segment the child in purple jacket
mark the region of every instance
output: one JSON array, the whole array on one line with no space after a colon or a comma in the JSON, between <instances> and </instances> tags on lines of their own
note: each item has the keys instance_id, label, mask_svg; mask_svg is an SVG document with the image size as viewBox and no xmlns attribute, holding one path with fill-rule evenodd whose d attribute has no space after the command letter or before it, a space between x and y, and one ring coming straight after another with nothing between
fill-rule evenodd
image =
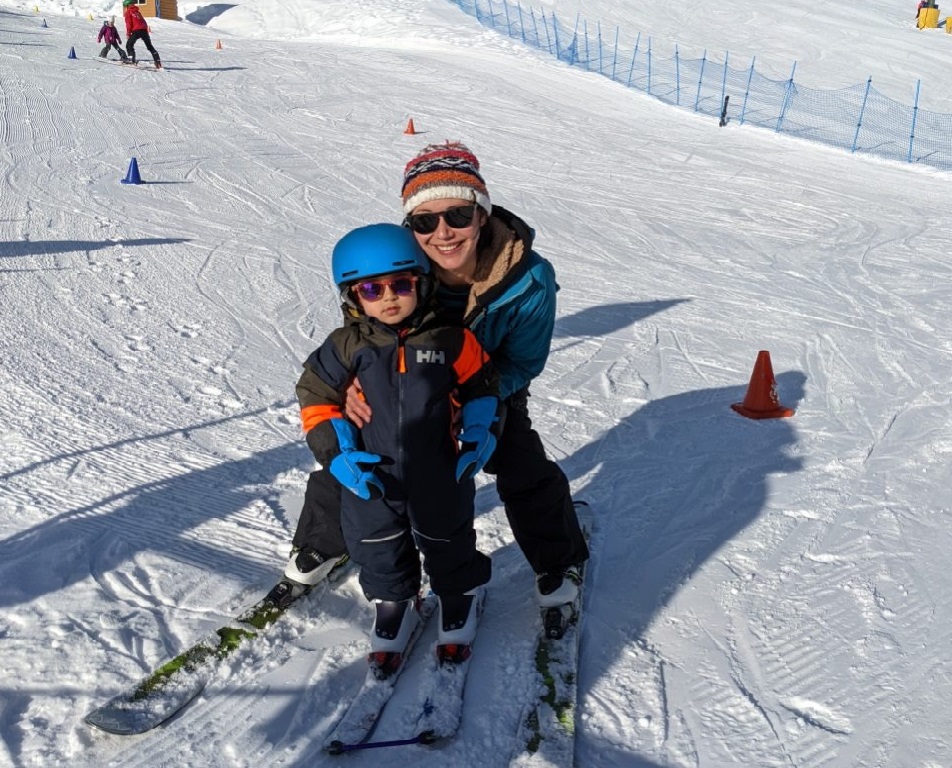
<instances>
[{"instance_id":1,"label":"child in purple jacket","mask_svg":"<svg viewBox=\"0 0 952 768\"><path fill-rule=\"evenodd\" d=\"M106 44L99 55L103 58L106 58L108 53L114 46L122 61L127 61L127 56L120 46L122 41L115 26L115 15L108 20L105 21L97 37L97 42L105 42Z\"/></svg>"}]
</instances>

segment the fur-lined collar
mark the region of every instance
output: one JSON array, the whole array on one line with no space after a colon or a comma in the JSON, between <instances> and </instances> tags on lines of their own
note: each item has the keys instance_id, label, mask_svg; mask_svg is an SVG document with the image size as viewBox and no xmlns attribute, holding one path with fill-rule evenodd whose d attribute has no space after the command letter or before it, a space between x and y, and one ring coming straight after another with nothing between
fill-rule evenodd
<instances>
[{"instance_id":1,"label":"fur-lined collar","mask_svg":"<svg viewBox=\"0 0 952 768\"><path fill-rule=\"evenodd\" d=\"M497 217L491 217L481 237L477 258L477 264L465 310L464 318L480 303L480 298L491 292L502 283L508 274L526 257L526 244L513 230ZM486 238L485 244L481 238Z\"/></svg>"}]
</instances>

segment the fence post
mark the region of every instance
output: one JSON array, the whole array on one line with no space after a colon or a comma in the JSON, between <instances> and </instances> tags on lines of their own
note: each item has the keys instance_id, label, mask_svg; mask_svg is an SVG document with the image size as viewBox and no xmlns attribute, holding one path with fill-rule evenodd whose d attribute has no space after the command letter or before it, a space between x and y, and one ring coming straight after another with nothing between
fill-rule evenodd
<instances>
[{"instance_id":1,"label":"fence post","mask_svg":"<svg viewBox=\"0 0 952 768\"><path fill-rule=\"evenodd\" d=\"M631 79L639 46L640 42L641 32L639 31L636 39L636 43L634 49L627 82L626 87L631 87Z\"/></svg>"},{"instance_id":2,"label":"fence post","mask_svg":"<svg viewBox=\"0 0 952 768\"><path fill-rule=\"evenodd\" d=\"M598 57L598 74L603 75L602 68L603 52L602 41L602 37L600 25L600 20L597 24Z\"/></svg>"},{"instance_id":3,"label":"fence post","mask_svg":"<svg viewBox=\"0 0 952 768\"><path fill-rule=\"evenodd\" d=\"M676 81L676 105L680 107L680 67L679 48L676 43L675 50L675 59Z\"/></svg>"},{"instance_id":4,"label":"fence post","mask_svg":"<svg viewBox=\"0 0 952 768\"><path fill-rule=\"evenodd\" d=\"M696 97L694 107L694 111L698 111L698 109L703 80L703 76L706 62L706 48L703 54L697 88Z\"/></svg>"},{"instance_id":5,"label":"fence post","mask_svg":"<svg viewBox=\"0 0 952 768\"><path fill-rule=\"evenodd\" d=\"M492 3L492 0L488 0L489 11L490 15L490 19L492 28L495 29L495 15Z\"/></svg>"},{"instance_id":6,"label":"fence post","mask_svg":"<svg viewBox=\"0 0 952 768\"><path fill-rule=\"evenodd\" d=\"M722 104L724 104L726 91L726 82L728 69L729 55L729 51L725 51L725 55L724 70L722 81L722 88L720 102Z\"/></svg>"},{"instance_id":7,"label":"fence post","mask_svg":"<svg viewBox=\"0 0 952 768\"><path fill-rule=\"evenodd\" d=\"M913 117L911 127L908 156L907 154L907 162L912 162L913 146L915 134L915 129L917 118L919 96L921 80L917 80L914 104L913 109Z\"/></svg>"},{"instance_id":8,"label":"fence post","mask_svg":"<svg viewBox=\"0 0 952 768\"><path fill-rule=\"evenodd\" d=\"M523 15L521 7L521 2L517 2L517 7L519 20L519 24L521 35L521 40L523 44L526 44L526 40L525 27Z\"/></svg>"},{"instance_id":9,"label":"fence post","mask_svg":"<svg viewBox=\"0 0 952 768\"><path fill-rule=\"evenodd\" d=\"M511 39L513 37L512 28L512 23L509 11L508 0L503 0L504 9L507 23L508 35Z\"/></svg>"},{"instance_id":10,"label":"fence post","mask_svg":"<svg viewBox=\"0 0 952 768\"><path fill-rule=\"evenodd\" d=\"M791 94L794 82L794 75L796 67L796 62L794 62L793 68L787 86L781 106L781 110L778 119L776 129L777 133L782 131L782 124L786 110L789 104Z\"/></svg>"},{"instance_id":11,"label":"fence post","mask_svg":"<svg viewBox=\"0 0 952 768\"><path fill-rule=\"evenodd\" d=\"M587 19L583 23L583 33L585 41L585 66L586 70L590 69L589 63L590 59L589 40L587 26ZM577 42L578 17L577 17L576 26L576 33L575 38Z\"/></svg>"},{"instance_id":12,"label":"fence post","mask_svg":"<svg viewBox=\"0 0 952 768\"><path fill-rule=\"evenodd\" d=\"M530 15L532 19L536 41L536 47L540 49L542 46L541 39L538 32L537 22L534 15L534 9L530 8ZM545 25L544 15L543 13L543 22Z\"/></svg>"},{"instance_id":13,"label":"fence post","mask_svg":"<svg viewBox=\"0 0 952 768\"><path fill-rule=\"evenodd\" d=\"M618 49L619 29L616 24L616 32L615 39L613 56L612 73L611 79L615 82L617 59Z\"/></svg>"},{"instance_id":14,"label":"fence post","mask_svg":"<svg viewBox=\"0 0 952 768\"><path fill-rule=\"evenodd\" d=\"M864 95L854 135L853 144L852 142L851 152L855 152L858 140L858 136L860 131L866 104L871 86L872 76L870 76L867 82L867 86Z\"/></svg>"},{"instance_id":15,"label":"fence post","mask_svg":"<svg viewBox=\"0 0 952 768\"><path fill-rule=\"evenodd\" d=\"M743 103L740 118L740 124L743 125L744 123L746 108L749 96L751 84L754 73L755 61L755 55L752 59Z\"/></svg>"},{"instance_id":16,"label":"fence post","mask_svg":"<svg viewBox=\"0 0 952 768\"><path fill-rule=\"evenodd\" d=\"M646 93L651 96L651 85L652 63L652 41L650 35L648 39L647 56L647 86Z\"/></svg>"},{"instance_id":17,"label":"fence post","mask_svg":"<svg viewBox=\"0 0 952 768\"><path fill-rule=\"evenodd\" d=\"M548 24L546 20L544 10L541 11L544 28L546 32L547 42L547 50L551 55L552 51L552 44L551 39L549 33Z\"/></svg>"}]
</instances>

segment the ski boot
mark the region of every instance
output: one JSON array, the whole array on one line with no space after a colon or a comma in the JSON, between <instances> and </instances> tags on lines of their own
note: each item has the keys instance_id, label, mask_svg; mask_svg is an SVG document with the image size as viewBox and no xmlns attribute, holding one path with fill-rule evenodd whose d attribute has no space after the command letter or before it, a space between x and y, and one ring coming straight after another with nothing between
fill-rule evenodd
<instances>
[{"instance_id":1,"label":"ski boot","mask_svg":"<svg viewBox=\"0 0 952 768\"><path fill-rule=\"evenodd\" d=\"M284 571L285 578L302 585L313 586L326 578L336 566L344 564L349 558L348 554L338 555L326 555L311 547L306 546L301 548L294 548Z\"/></svg>"},{"instance_id":2,"label":"ski boot","mask_svg":"<svg viewBox=\"0 0 952 768\"><path fill-rule=\"evenodd\" d=\"M397 601L375 600L375 619L371 635L371 651L367 659L372 673L379 680L385 679L396 672L403 662L405 652L415 631L421 622L419 596L408 600Z\"/></svg>"},{"instance_id":3,"label":"ski boot","mask_svg":"<svg viewBox=\"0 0 952 768\"><path fill-rule=\"evenodd\" d=\"M546 636L552 639L558 639L562 637L575 617L582 577L580 567L572 565L561 571L540 573L536 577L536 596L541 609L544 629Z\"/></svg>"},{"instance_id":4,"label":"ski boot","mask_svg":"<svg viewBox=\"0 0 952 768\"><path fill-rule=\"evenodd\" d=\"M468 659L471 655L479 618L485 598L485 587L479 587L461 595L447 595L439 597L439 629L436 653L440 663L459 663Z\"/></svg>"}]
</instances>

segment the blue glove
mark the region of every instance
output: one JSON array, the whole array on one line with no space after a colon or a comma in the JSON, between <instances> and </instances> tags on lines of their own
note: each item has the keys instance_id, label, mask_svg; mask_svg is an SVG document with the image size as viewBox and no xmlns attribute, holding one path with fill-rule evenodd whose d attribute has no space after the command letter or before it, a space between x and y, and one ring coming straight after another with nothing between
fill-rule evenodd
<instances>
[{"instance_id":1,"label":"blue glove","mask_svg":"<svg viewBox=\"0 0 952 768\"><path fill-rule=\"evenodd\" d=\"M493 453L497 442L495 426L499 421L499 400L495 397L488 396L471 400L463 406L461 416L462 430L459 436L461 451L457 464L456 475L457 482L470 479L481 470Z\"/></svg>"},{"instance_id":2,"label":"blue glove","mask_svg":"<svg viewBox=\"0 0 952 768\"><path fill-rule=\"evenodd\" d=\"M380 499L384 494L383 484L373 471L372 465L379 464L382 456L357 449L357 431L353 424L343 419L335 418L330 421L337 435L340 452L331 462L329 469L332 475L347 489L363 500Z\"/></svg>"}]
</instances>

